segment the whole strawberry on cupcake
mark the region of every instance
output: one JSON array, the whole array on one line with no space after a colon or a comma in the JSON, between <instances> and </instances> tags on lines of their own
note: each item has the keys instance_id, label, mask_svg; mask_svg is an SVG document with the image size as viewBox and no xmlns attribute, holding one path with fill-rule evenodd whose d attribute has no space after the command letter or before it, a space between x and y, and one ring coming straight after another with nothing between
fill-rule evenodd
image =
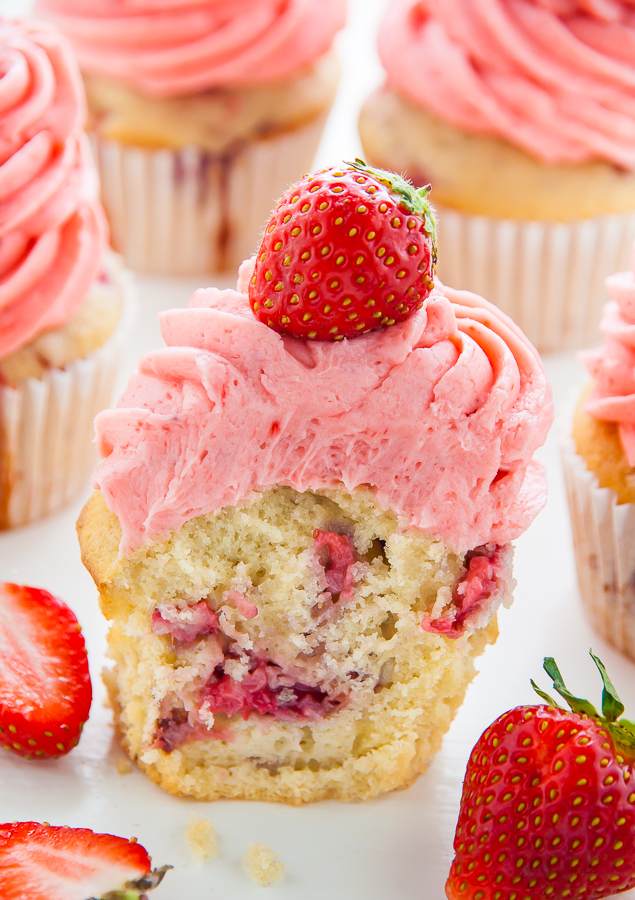
<instances>
[{"instance_id":1,"label":"whole strawberry on cupcake","mask_svg":"<svg viewBox=\"0 0 635 900\"><path fill-rule=\"evenodd\" d=\"M240 268L237 291L200 290L186 308L161 314L166 347L144 357L117 407L95 420L101 461L93 479L96 490L77 523L83 558L100 591L103 612L111 621L112 690L125 749L154 780L170 791L210 800L231 797L300 803L326 798L365 799L408 784L427 768L474 674L474 660L497 635L496 610L512 601L512 540L524 531L545 502L544 472L533 456L551 422L550 391L537 353L511 322L483 299L434 284L435 225L426 190L356 160L306 176L282 196L267 225L259 253Z\"/></svg>"},{"instance_id":2,"label":"whole strawberry on cupcake","mask_svg":"<svg viewBox=\"0 0 635 900\"><path fill-rule=\"evenodd\" d=\"M282 196L265 231L249 287L250 304L257 318L278 332L300 338L339 341L404 321L422 306L432 288L436 258L436 225L433 210L427 199L429 186L419 189L396 174L366 166L360 159L351 164L306 176Z\"/></svg>"}]
</instances>

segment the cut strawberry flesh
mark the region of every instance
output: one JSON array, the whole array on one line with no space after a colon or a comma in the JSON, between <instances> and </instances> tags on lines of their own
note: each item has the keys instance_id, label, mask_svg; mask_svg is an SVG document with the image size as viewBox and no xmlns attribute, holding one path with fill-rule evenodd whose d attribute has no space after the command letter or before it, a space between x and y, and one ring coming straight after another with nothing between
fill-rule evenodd
<instances>
[{"instance_id":1,"label":"cut strawberry flesh","mask_svg":"<svg viewBox=\"0 0 635 900\"><path fill-rule=\"evenodd\" d=\"M86 900L90 897L101 897L110 892L122 889L127 882L137 880L150 871L151 861L145 849L138 843L110 835L96 834L87 829L72 829L29 822L0 825L0 897L4 900Z\"/></svg>"},{"instance_id":2,"label":"cut strawberry flesh","mask_svg":"<svg viewBox=\"0 0 635 900\"><path fill-rule=\"evenodd\" d=\"M83 724L88 717L92 694L85 644L76 617L66 605L46 591L8 583L0 586L0 743L24 756L57 756L68 751L77 741Z\"/></svg>"}]
</instances>

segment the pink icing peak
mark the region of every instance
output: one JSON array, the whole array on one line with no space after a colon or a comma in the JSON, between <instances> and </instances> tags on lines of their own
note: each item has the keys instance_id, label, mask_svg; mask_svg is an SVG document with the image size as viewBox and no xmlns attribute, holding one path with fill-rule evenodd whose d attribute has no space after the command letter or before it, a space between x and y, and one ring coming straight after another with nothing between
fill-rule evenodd
<instances>
[{"instance_id":1,"label":"pink icing peak","mask_svg":"<svg viewBox=\"0 0 635 900\"><path fill-rule=\"evenodd\" d=\"M605 341L600 348L580 354L595 383L592 393L584 408L588 414L598 419L617 423L623 449L630 465L635 467L635 271L629 271L610 276L605 283L611 299L605 306L601 323ZM635 247L632 267L635 270Z\"/></svg>"},{"instance_id":2,"label":"pink icing peak","mask_svg":"<svg viewBox=\"0 0 635 900\"><path fill-rule=\"evenodd\" d=\"M345 18L345 0L163 0L159 2L136 0L39 0L36 8L40 14L49 18L70 38L81 66L86 72L117 78L150 95L163 96L193 93L220 86L242 86L280 81L291 77L327 52L337 31L343 27Z\"/></svg>"},{"instance_id":3,"label":"pink icing peak","mask_svg":"<svg viewBox=\"0 0 635 900\"><path fill-rule=\"evenodd\" d=\"M97 182L87 141L81 129L85 108L80 75L68 42L48 24L32 22L12 23L0 19L0 358L8 355L45 330L58 327L71 318L83 301L100 265L107 229L97 198Z\"/></svg>"},{"instance_id":4,"label":"pink icing peak","mask_svg":"<svg viewBox=\"0 0 635 900\"><path fill-rule=\"evenodd\" d=\"M438 117L465 131L500 136L543 162L577 163L599 157L627 170L635 169L635 17L629 0L396 0L390 3L379 36L379 50L391 87Z\"/></svg>"},{"instance_id":5,"label":"pink icing peak","mask_svg":"<svg viewBox=\"0 0 635 900\"><path fill-rule=\"evenodd\" d=\"M159 317L167 347L144 356L116 408L97 415L97 449L103 458L92 480L120 521L122 556L170 535L191 518L254 498L254 493L283 484L298 490L372 488L380 505L395 510L405 524L435 535L462 551L492 541L503 544L521 533L545 502L545 481L541 466L531 459L536 448L542 444L552 418L550 393L539 357L514 324L497 309L475 295L438 286L418 313L404 323L341 343L307 342L282 337L254 318L244 288L254 262L241 266L238 291L199 290L187 308L170 310Z\"/></svg>"}]
</instances>

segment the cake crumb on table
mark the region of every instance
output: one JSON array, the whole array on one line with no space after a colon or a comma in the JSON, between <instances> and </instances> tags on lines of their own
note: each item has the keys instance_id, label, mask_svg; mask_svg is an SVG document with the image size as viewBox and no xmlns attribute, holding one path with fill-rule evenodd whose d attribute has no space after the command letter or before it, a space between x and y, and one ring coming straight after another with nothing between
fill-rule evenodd
<instances>
[{"instance_id":1,"label":"cake crumb on table","mask_svg":"<svg viewBox=\"0 0 635 900\"><path fill-rule=\"evenodd\" d=\"M128 774L132 772L133 768L131 761L129 759L122 757L118 757L115 761L116 768L119 775L123 776Z\"/></svg>"},{"instance_id":2,"label":"cake crumb on table","mask_svg":"<svg viewBox=\"0 0 635 900\"><path fill-rule=\"evenodd\" d=\"M285 868L276 855L266 844L250 842L243 858L244 863L252 880L257 884L264 887L272 886L282 878L285 872Z\"/></svg>"},{"instance_id":3,"label":"cake crumb on table","mask_svg":"<svg viewBox=\"0 0 635 900\"><path fill-rule=\"evenodd\" d=\"M186 834L192 852L197 861L202 862L217 856L219 852L216 831L211 821L192 814L189 819Z\"/></svg>"}]
</instances>

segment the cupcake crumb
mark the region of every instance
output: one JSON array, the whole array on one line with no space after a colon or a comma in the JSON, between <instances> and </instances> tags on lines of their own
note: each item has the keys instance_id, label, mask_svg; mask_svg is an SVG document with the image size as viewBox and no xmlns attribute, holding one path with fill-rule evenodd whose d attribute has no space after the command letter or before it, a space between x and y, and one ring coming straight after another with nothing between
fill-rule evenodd
<instances>
[{"instance_id":1,"label":"cupcake crumb","mask_svg":"<svg viewBox=\"0 0 635 900\"><path fill-rule=\"evenodd\" d=\"M272 886L282 878L285 872L285 868L276 855L266 844L250 842L243 858L244 863L252 880L257 884L264 887Z\"/></svg>"},{"instance_id":2,"label":"cupcake crumb","mask_svg":"<svg viewBox=\"0 0 635 900\"><path fill-rule=\"evenodd\" d=\"M212 823L208 820L193 814L189 817L186 835L192 852L197 861L202 862L217 856L219 852L216 832Z\"/></svg>"},{"instance_id":3,"label":"cupcake crumb","mask_svg":"<svg viewBox=\"0 0 635 900\"><path fill-rule=\"evenodd\" d=\"M118 757L115 761L116 768L119 775L123 776L128 774L132 772L133 768L131 761L127 758L123 757Z\"/></svg>"}]
</instances>

